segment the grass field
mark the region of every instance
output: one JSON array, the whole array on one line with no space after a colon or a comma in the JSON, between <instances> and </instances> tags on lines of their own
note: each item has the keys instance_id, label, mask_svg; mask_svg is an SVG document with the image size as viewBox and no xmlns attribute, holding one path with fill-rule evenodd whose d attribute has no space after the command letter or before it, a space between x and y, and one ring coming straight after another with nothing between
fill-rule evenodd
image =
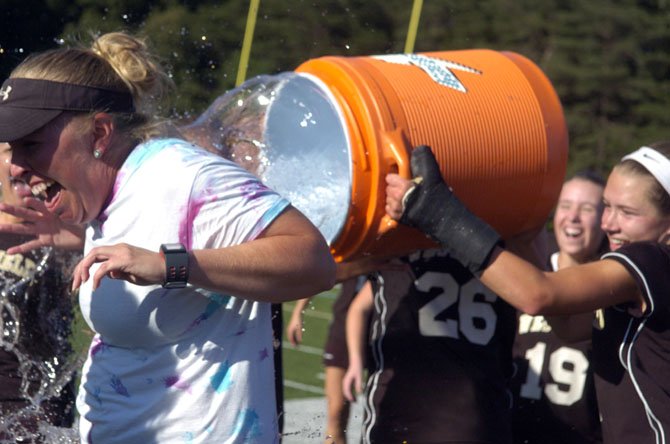
<instances>
[{"instance_id":1,"label":"grass field","mask_svg":"<svg viewBox=\"0 0 670 444\"><path fill-rule=\"evenodd\" d=\"M339 286L334 289L320 294L314 297L305 311L303 317L304 325L303 342L298 348L294 348L287 340L284 331L283 352L285 400L323 396L323 376L322 353L331 317L332 305L339 292ZM285 327L290 317L295 303L283 303L283 316Z\"/></svg>"}]
</instances>

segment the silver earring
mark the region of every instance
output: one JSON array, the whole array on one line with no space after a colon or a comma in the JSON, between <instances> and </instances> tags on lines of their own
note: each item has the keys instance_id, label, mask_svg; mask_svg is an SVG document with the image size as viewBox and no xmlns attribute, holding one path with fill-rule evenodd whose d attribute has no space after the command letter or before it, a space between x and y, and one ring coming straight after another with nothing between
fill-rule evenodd
<instances>
[{"instance_id":1,"label":"silver earring","mask_svg":"<svg viewBox=\"0 0 670 444\"><path fill-rule=\"evenodd\" d=\"M98 149L94 149L93 154L94 158L98 159L101 158L102 154L102 151Z\"/></svg>"}]
</instances>

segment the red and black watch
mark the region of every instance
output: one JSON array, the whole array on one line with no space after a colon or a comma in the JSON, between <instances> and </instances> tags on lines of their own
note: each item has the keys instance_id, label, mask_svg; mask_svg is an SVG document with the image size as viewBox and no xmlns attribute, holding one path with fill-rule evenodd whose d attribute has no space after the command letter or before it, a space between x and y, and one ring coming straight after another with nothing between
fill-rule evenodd
<instances>
[{"instance_id":1,"label":"red and black watch","mask_svg":"<svg viewBox=\"0 0 670 444\"><path fill-rule=\"evenodd\" d=\"M165 261L166 270L165 279L162 285L165 288L182 288L186 286L189 274L189 256L187 251L183 244L179 243L169 243L160 245L160 252Z\"/></svg>"}]
</instances>

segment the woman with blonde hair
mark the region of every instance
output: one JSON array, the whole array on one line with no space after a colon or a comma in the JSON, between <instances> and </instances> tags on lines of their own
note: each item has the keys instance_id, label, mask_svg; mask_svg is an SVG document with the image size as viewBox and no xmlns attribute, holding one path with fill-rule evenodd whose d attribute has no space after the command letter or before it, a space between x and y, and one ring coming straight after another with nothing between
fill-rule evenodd
<instances>
[{"instance_id":1,"label":"woman with blonde hair","mask_svg":"<svg viewBox=\"0 0 670 444\"><path fill-rule=\"evenodd\" d=\"M237 165L185 141L170 137L170 128L152 117L160 98L168 91L169 81L142 39L123 33L108 33L96 39L91 48L61 48L27 57L0 88L0 139L9 142L12 150L10 173L28 184L33 194L41 198L47 211L58 216L64 225L86 225L84 257L74 271L73 288L79 288L82 314L95 333L83 371L77 404L80 416L80 434L83 442L275 442L279 440L274 399L270 303L305 297L333 286L335 267L324 239L315 227L287 201ZM16 248L20 251L47 241L44 236ZM3 206L5 211L21 211Z\"/></svg>"}]
</instances>

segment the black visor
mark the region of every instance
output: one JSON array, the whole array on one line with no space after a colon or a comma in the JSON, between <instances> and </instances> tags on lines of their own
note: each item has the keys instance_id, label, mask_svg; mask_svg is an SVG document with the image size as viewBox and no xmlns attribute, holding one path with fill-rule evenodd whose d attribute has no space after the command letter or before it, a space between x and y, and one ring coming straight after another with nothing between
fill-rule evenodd
<instances>
[{"instance_id":1,"label":"black visor","mask_svg":"<svg viewBox=\"0 0 670 444\"><path fill-rule=\"evenodd\" d=\"M23 137L39 129L65 111L82 112L104 111L111 112L131 113L135 111L131 94L127 92L89 86L35 79L17 78L10 78L5 81L0 89L0 142L10 142Z\"/></svg>"}]
</instances>

